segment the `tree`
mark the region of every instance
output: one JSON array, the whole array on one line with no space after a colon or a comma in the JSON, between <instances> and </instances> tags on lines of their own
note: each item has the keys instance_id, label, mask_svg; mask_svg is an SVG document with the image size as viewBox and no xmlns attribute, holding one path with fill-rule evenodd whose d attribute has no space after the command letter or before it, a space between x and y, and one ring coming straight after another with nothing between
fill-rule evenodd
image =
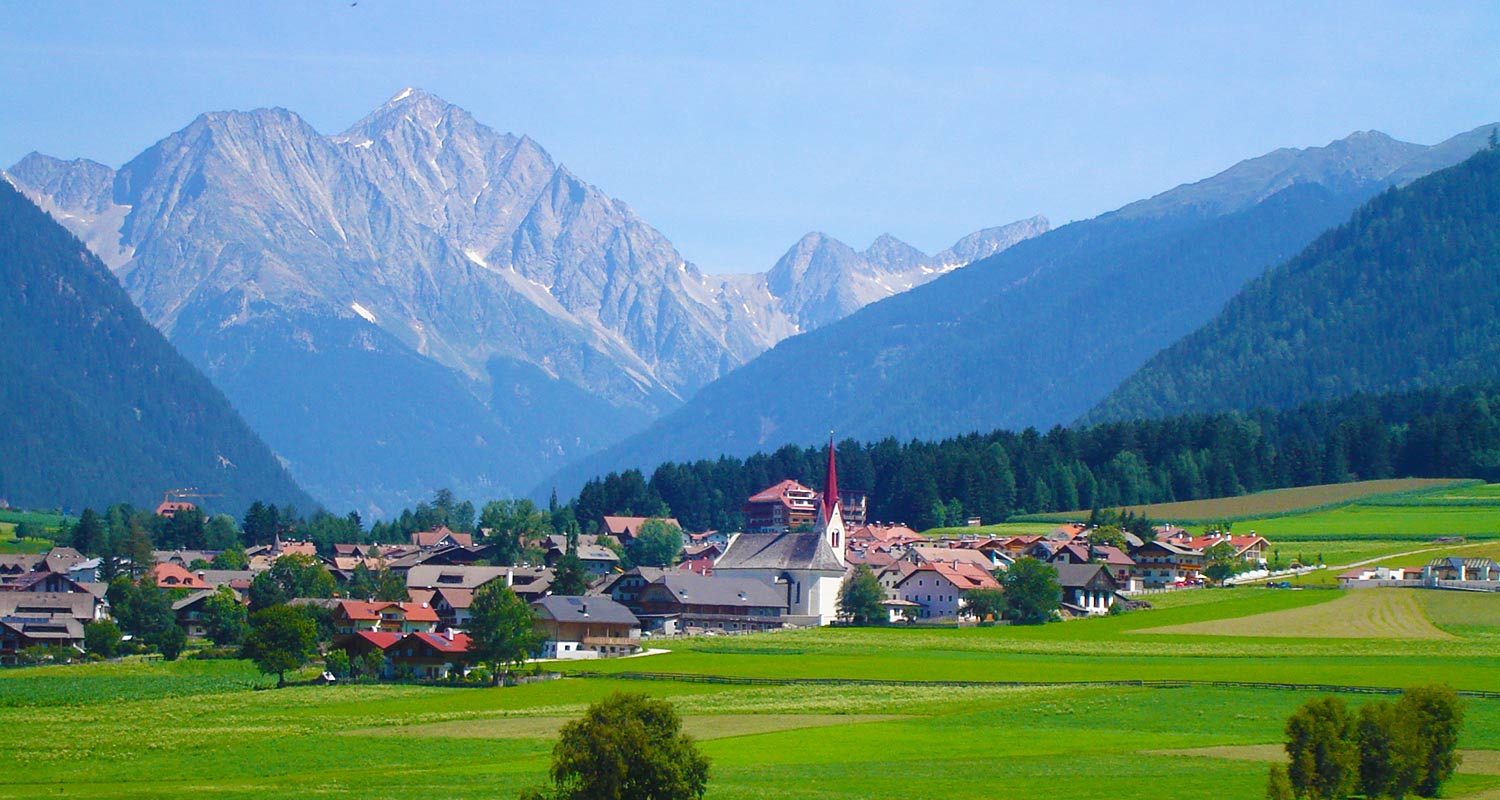
<instances>
[{"instance_id":1,"label":"tree","mask_svg":"<svg viewBox=\"0 0 1500 800\"><path fill-rule=\"evenodd\" d=\"M332 650L325 658L325 670L336 678L342 679L350 676L351 666L351 660L346 650Z\"/></svg>"},{"instance_id":2,"label":"tree","mask_svg":"<svg viewBox=\"0 0 1500 800\"><path fill-rule=\"evenodd\" d=\"M253 612L297 598L331 598L337 585L331 574L315 557L298 553L279 557L269 570L261 573L252 580L250 588L250 607Z\"/></svg>"},{"instance_id":3,"label":"tree","mask_svg":"<svg viewBox=\"0 0 1500 800\"><path fill-rule=\"evenodd\" d=\"M224 551L241 548L240 537L234 518L226 514L218 514L207 521L203 534L203 540L205 549ZM245 567L223 567L227 569L242 569Z\"/></svg>"},{"instance_id":4,"label":"tree","mask_svg":"<svg viewBox=\"0 0 1500 800\"><path fill-rule=\"evenodd\" d=\"M542 635L535 628L535 613L527 603L519 598L512 589L501 581L495 580L481 586L474 594L470 609L470 619L467 630L471 639L470 651L477 660L490 665L495 682L499 682L502 667L520 666L543 641Z\"/></svg>"},{"instance_id":5,"label":"tree","mask_svg":"<svg viewBox=\"0 0 1500 800\"><path fill-rule=\"evenodd\" d=\"M1358 754L1358 792L1368 798L1387 797L1403 797L1414 789L1418 777L1415 771L1420 766L1413 726L1403 719L1393 704L1383 700L1369 701L1359 709L1355 725Z\"/></svg>"},{"instance_id":6,"label":"tree","mask_svg":"<svg viewBox=\"0 0 1500 800\"><path fill-rule=\"evenodd\" d=\"M1358 755L1354 742L1354 722L1343 700L1334 696L1310 700L1290 716L1285 729L1287 740L1285 749L1289 759L1288 775L1296 795L1326 800L1345 797L1354 784L1358 769Z\"/></svg>"},{"instance_id":7,"label":"tree","mask_svg":"<svg viewBox=\"0 0 1500 800\"><path fill-rule=\"evenodd\" d=\"M841 586L837 602L838 613L858 625L868 625L875 621L884 621L885 611L883 604L885 592L871 568L866 564L859 564Z\"/></svg>"},{"instance_id":8,"label":"tree","mask_svg":"<svg viewBox=\"0 0 1500 800\"><path fill-rule=\"evenodd\" d=\"M243 647L243 656L254 661L259 669L266 674L277 674L279 687L285 685L284 672L299 668L311 658L317 645L317 631L312 621L298 609L278 604L258 611L250 616L250 630Z\"/></svg>"},{"instance_id":9,"label":"tree","mask_svg":"<svg viewBox=\"0 0 1500 800\"><path fill-rule=\"evenodd\" d=\"M992 620L997 621L1003 618L1006 607L1006 599L1004 591L997 589L973 589L964 593L963 597L968 611L980 620Z\"/></svg>"},{"instance_id":10,"label":"tree","mask_svg":"<svg viewBox=\"0 0 1500 800\"><path fill-rule=\"evenodd\" d=\"M529 797L552 797L558 800L693 800L704 796L708 784L710 760L699 752L693 739L681 731L681 720L670 702L644 695L616 693L590 706L581 719L566 723L554 748L550 789L536 790Z\"/></svg>"},{"instance_id":11,"label":"tree","mask_svg":"<svg viewBox=\"0 0 1500 800\"><path fill-rule=\"evenodd\" d=\"M1226 541L1220 541L1205 550L1207 565L1203 572L1208 579L1220 584L1235 573L1234 552L1234 546Z\"/></svg>"},{"instance_id":12,"label":"tree","mask_svg":"<svg viewBox=\"0 0 1500 800\"><path fill-rule=\"evenodd\" d=\"M91 508L85 508L76 524L72 527L70 543L73 548L86 555L103 552L107 543L107 535L103 522L98 514Z\"/></svg>"},{"instance_id":13,"label":"tree","mask_svg":"<svg viewBox=\"0 0 1500 800\"><path fill-rule=\"evenodd\" d=\"M223 550L211 560L211 565L214 569L225 570L243 570L248 568L248 558L243 548L236 544Z\"/></svg>"},{"instance_id":14,"label":"tree","mask_svg":"<svg viewBox=\"0 0 1500 800\"><path fill-rule=\"evenodd\" d=\"M243 642L248 631L248 621L245 607L227 586L220 586L215 593L204 600L203 613L205 633L214 644L220 646L238 645Z\"/></svg>"},{"instance_id":15,"label":"tree","mask_svg":"<svg viewBox=\"0 0 1500 800\"><path fill-rule=\"evenodd\" d=\"M1296 796L1291 785L1286 767L1280 764L1273 764L1270 768L1265 796L1267 800L1295 800Z\"/></svg>"},{"instance_id":16,"label":"tree","mask_svg":"<svg viewBox=\"0 0 1500 800\"><path fill-rule=\"evenodd\" d=\"M1089 541L1092 546L1100 547L1111 546L1123 549L1127 543L1122 530L1115 524L1105 524L1096 528L1089 533Z\"/></svg>"},{"instance_id":17,"label":"tree","mask_svg":"<svg viewBox=\"0 0 1500 800\"><path fill-rule=\"evenodd\" d=\"M86 652L108 658L113 657L117 654L123 635L119 628L112 620L90 621L84 625L84 645Z\"/></svg>"},{"instance_id":18,"label":"tree","mask_svg":"<svg viewBox=\"0 0 1500 800\"><path fill-rule=\"evenodd\" d=\"M683 535L681 529L660 519L649 519L642 524L626 549L634 566L666 567L674 563L683 548Z\"/></svg>"},{"instance_id":19,"label":"tree","mask_svg":"<svg viewBox=\"0 0 1500 800\"><path fill-rule=\"evenodd\" d=\"M1415 792L1423 797L1435 797L1444 782L1453 774L1460 758L1456 750L1464 713L1461 701L1451 687L1443 685L1407 688L1396 705L1396 714L1412 726L1411 734L1415 748Z\"/></svg>"},{"instance_id":20,"label":"tree","mask_svg":"<svg viewBox=\"0 0 1500 800\"><path fill-rule=\"evenodd\" d=\"M162 628L151 641L166 661L176 661L186 644L186 634L181 627L174 622Z\"/></svg>"},{"instance_id":21,"label":"tree","mask_svg":"<svg viewBox=\"0 0 1500 800\"><path fill-rule=\"evenodd\" d=\"M1056 568L1051 565L1028 557L1017 560L1006 572L1001 582L1005 598L1005 618L1016 624L1028 625L1041 624L1050 620L1061 602L1061 591Z\"/></svg>"},{"instance_id":22,"label":"tree","mask_svg":"<svg viewBox=\"0 0 1500 800\"><path fill-rule=\"evenodd\" d=\"M552 590L554 594L569 596L583 595L587 590L589 582L587 571L582 561L578 556L574 547L569 547L566 553L558 560L554 570L554 579L552 585Z\"/></svg>"}]
</instances>

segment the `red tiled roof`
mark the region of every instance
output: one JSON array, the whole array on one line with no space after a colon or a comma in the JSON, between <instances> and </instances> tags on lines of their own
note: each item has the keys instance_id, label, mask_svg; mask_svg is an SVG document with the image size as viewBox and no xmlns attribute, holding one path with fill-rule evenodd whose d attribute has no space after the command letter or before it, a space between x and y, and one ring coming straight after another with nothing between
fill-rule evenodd
<instances>
[{"instance_id":1,"label":"red tiled roof","mask_svg":"<svg viewBox=\"0 0 1500 800\"><path fill-rule=\"evenodd\" d=\"M158 587L167 588L188 588L199 589L210 588L208 583L198 576L179 565L170 562L155 565L154 573Z\"/></svg>"},{"instance_id":2,"label":"red tiled roof","mask_svg":"<svg viewBox=\"0 0 1500 800\"><path fill-rule=\"evenodd\" d=\"M437 622L439 619L435 611L428 605L409 602L370 602L350 600L343 600L338 603L345 618L356 620L379 620L383 612L393 607L402 611L406 620L414 622Z\"/></svg>"},{"instance_id":3,"label":"red tiled roof","mask_svg":"<svg viewBox=\"0 0 1500 800\"><path fill-rule=\"evenodd\" d=\"M464 633L455 633L451 640L442 634L426 632L415 632L407 635L409 637L416 637L441 653L456 654L462 654L469 651L471 643L470 637Z\"/></svg>"},{"instance_id":4,"label":"red tiled roof","mask_svg":"<svg viewBox=\"0 0 1500 800\"><path fill-rule=\"evenodd\" d=\"M411 544L420 547L433 547L451 536L452 541L461 546L472 547L472 538L471 534L454 532L446 526L442 526L434 530L414 532L411 536Z\"/></svg>"},{"instance_id":5,"label":"red tiled roof","mask_svg":"<svg viewBox=\"0 0 1500 800\"><path fill-rule=\"evenodd\" d=\"M382 651L390 648L404 638L403 634L393 632L375 631L358 631L354 635L364 639Z\"/></svg>"}]
</instances>

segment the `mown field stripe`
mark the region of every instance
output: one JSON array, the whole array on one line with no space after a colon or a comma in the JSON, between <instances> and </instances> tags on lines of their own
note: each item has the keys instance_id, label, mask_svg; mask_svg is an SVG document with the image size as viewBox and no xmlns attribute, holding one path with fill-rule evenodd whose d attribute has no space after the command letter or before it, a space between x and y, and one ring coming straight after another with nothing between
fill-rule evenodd
<instances>
[{"instance_id":1,"label":"mown field stripe","mask_svg":"<svg viewBox=\"0 0 1500 800\"><path fill-rule=\"evenodd\" d=\"M1243 689L1337 693L1400 695L1405 689L1397 687L1294 683L1195 680L1191 679L1143 680L1010 681L922 680L819 678L779 678L680 673L638 672L605 673L589 671L567 672L568 677L587 679L605 679L764 686L881 686L971 688L1063 688L1130 687L1168 689L1179 688L1239 688ZM1458 696L1481 699L1500 699L1500 691L1458 690Z\"/></svg>"}]
</instances>

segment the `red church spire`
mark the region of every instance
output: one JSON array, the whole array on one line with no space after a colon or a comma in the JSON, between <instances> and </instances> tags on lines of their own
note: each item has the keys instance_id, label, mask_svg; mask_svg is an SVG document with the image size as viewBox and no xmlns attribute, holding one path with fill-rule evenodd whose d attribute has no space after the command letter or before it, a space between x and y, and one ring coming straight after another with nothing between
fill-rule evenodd
<instances>
[{"instance_id":1,"label":"red church spire","mask_svg":"<svg viewBox=\"0 0 1500 800\"><path fill-rule=\"evenodd\" d=\"M833 512L839 501L838 493L834 439L831 432L828 453L828 458L823 495L822 515L824 520L832 520Z\"/></svg>"}]
</instances>

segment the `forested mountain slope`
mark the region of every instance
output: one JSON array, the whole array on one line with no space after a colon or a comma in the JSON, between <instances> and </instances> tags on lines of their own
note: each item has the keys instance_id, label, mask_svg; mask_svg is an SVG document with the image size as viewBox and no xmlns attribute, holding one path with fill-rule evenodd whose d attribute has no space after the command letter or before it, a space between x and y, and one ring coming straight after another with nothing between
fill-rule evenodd
<instances>
[{"instance_id":1,"label":"forested mountain slope","mask_svg":"<svg viewBox=\"0 0 1500 800\"><path fill-rule=\"evenodd\" d=\"M106 267L85 246L8 184L0 181L0 376L0 497L22 507L98 508L124 500L153 508L166 490L192 486L216 496L202 501L210 509L239 514L255 499L312 509L317 504L295 484L266 445L253 433L219 390L187 362L141 314Z\"/></svg>"},{"instance_id":2,"label":"forested mountain slope","mask_svg":"<svg viewBox=\"0 0 1500 800\"><path fill-rule=\"evenodd\" d=\"M1347 223L1321 237L1301 254L1247 286L1212 321L1154 357L1083 419L1093 421L1291 405L1352 394L1461 384L1500 376L1500 152L1489 148L1460 164L1379 196L1357 211Z\"/></svg>"}]
</instances>

